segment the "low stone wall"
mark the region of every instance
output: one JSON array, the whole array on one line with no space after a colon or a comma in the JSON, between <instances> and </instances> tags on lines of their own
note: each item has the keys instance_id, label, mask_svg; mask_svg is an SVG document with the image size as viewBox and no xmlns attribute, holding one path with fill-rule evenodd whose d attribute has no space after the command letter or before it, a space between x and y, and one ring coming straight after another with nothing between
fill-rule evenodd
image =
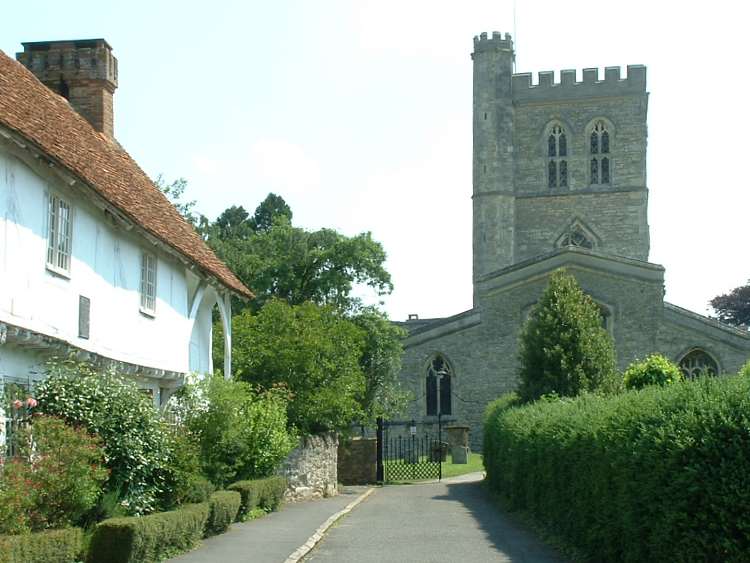
<instances>
[{"instance_id":1,"label":"low stone wall","mask_svg":"<svg viewBox=\"0 0 750 563\"><path fill-rule=\"evenodd\" d=\"M279 474L287 478L288 486L285 496L285 500L290 501L302 500L332 496L337 494L337 480L338 436L334 433L325 433L317 435L303 437L298 447L291 452L279 470Z\"/></svg>"},{"instance_id":2,"label":"low stone wall","mask_svg":"<svg viewBox=\"0 0 750 563\"><path fill-rule=\"evenodd\" d=\"M354 439L340 442L338 450L338 474L340 482L345 485L360 485L376 483L377 442L376 438L352 438Z\"/></svg>"}]
</instances>

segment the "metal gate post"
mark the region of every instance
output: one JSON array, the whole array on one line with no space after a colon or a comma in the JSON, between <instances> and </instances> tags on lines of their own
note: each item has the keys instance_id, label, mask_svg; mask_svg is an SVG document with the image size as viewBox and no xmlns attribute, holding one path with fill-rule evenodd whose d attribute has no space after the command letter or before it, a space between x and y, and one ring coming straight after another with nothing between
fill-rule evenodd
<instances>
[{"instance_id":1,"label":"metal gate post","mask_svg":"<svg viewBox=\"0 0 750 563\"><path fill-rule=\"evenodd\" d=\"M378 417L377 420L376 443L376 481L381 484L384 482L383 447L384 449L384 425L382 417Z\"/></svg>"}]
</instances>

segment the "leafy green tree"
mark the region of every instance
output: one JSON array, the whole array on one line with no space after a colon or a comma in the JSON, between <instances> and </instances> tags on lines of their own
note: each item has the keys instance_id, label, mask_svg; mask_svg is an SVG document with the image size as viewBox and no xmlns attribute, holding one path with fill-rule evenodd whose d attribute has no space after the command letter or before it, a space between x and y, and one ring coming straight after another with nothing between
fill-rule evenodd
<instances>
[{"instance_id":1,"label":"leafy green tree","mask_svg":"<svg viewBox=\"0 0 750 563\"><path fill-rule=\"evenodd\" d=\"M258 232L267 231L275 225L281 218L285 218L286 222L291 223L293 214L289 206L282 197L270 192L267 197L257 207L253 216L249 221L252 230Z\"/></svg>"},{"instance_id":2,"label":"leafy green tree","mask_svg":"<svg viewBox=\"0 0 750 563\"><path fill-rule=\"evenodd\" d=\"M737 326L750 326L750 280L746 285L735 288L727 294L717 296L710 301L711 305L717 313L719 320L725 323Z\"/></svg>"},{"instance_id":3,"label":"leafy green tree","mask_svg":"<svg viewBox=\"0 0 750 563\"><path fill-rule=\"evenodd\" d=\"M615 385L615 353L612 337L601 325L600 309L594 301L582 291L574 277L559 269L551 275L548 285L523 328L520 337L520 382L519 395L523 401L533 401L546 394L556 394L562 396L575 396L581 392L599 389L612 390Z\"/></svg>"},{"instance_id":4,"label":"leafy green tree","mask_svg":"<svg viewBox=\"0 0 750 563\"><path fill-rule=\"evenodd\" d=\"M624 384L626 389L639 389L649 385L666 385L678 382L684 380L684 376L678 366L667 358L659 354L653 354L642 360L633 362L626 370L623 375Z\"/></svg>"},{"instance_id":5,"label":"leafy green tree","mask_svg":"<svg viewBox=\"0 0 750 563\"><path fill-rule=\"evenodd\" d=\"M386 256L381 244L373 240L370 232L348 237L330 229L310 231L291 225L292 212L280 196L270 194L256 209L252 217L241 207L229 207L207 230L207 242L245 284L252 288L257 298L250 304L237 302L232 305L238 311L249 306L254 311L259 310L268 299L279 298L297 306L308 300L320 305L331 305L342 311L354 311L361 301L351 295L354 284L361 284L373 288L380 296L391 292L392 286L390 275L383 266Z\"/></svg>"},{"instance_id":6,"label":"leafy green tree","mask_svg":"<svg viewBox=\"0 0 750 563\"><path fill-rule=\"evenodd\" d=\"M380 416L388 418L401 414L409 398L409 393L403 389L399 379L403 350L402 341L407 332L389 321L385 314L374 308L364 308L351 318L352 322L362 330L364 335L364 351L359 361L365 376L365 389L362 406L365 417L369 422Z\"/></svg>"},{"instance_id":7,"label":"leafy green tree","mask_svg":"<svg viewBox=\"0 0 750 563\"><path fill-rule=\"evenodd\" d=\"M282 300L270 300L256 315L246 311L232 318L234 378L268 389L280 384L286 385L292 396L288 408L288 424L304 434L343 428L362 417L362 403L365 391L365 376L359 362L365 347L363 332L352 322L344 318L333 308L308 302L293 306ZM217 345L223 346L218 337Z\"/></svg>"},{"instance_id":8,"label":"leafy green tree","mask_svg":"<svg viewBox=\"0 0 750 563\"><path fill-rule=\"evenodd\" d=\"M154 181L155 185L170 201L181 215L194 226L198 226L203 218L201 215L195 213L195 208L197 204L196 200L183 201L183 196L187 186L187 180L183 178L179 178L169 184L160 173Z\"/></svg>"}]
</instances>

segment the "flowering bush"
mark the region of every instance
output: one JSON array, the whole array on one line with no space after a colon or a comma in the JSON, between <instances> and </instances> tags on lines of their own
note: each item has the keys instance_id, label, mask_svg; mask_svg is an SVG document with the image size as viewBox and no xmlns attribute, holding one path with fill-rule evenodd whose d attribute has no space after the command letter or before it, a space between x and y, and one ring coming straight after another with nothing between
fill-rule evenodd
<instances>
[{"instance_id":1,"label":"flowering bush","mask_svg":"<svg viewBox=\"0 0 750 563\"><path fill-rule=\"evenodd\" d=\"M18 455L6 463L0 482L0 533L16 533L69 526L78 523L85 513L93 507L101 492L102 485L107 478L107 472L103 465L103 451L97 438L91 436L83 430L68 426L59 418L39 416L34 418L33 423L21 430L17 437Z\"/></svg>"},{"instance_id":2,"label":"flowering bush","mask_svg":"<svg viewBox=\"0 0 750 563\"><path fill-rule=\"evenodd\" d=\"M48 377L36 387L40 410L46 414L58 416L70 423L83 426L90 432L99 436L103 442L106 464L110 471L107 489L111 491L120 490L123 496L122 504L130 514L148 513L158 508L162 499L168 492L168 484L171 480L170 451L166 429L151 401L139 391L134 382L119 376L113 372L97 373L90 365L69 359L50 362L47 366Z\"/></svg>"}]
</instances>

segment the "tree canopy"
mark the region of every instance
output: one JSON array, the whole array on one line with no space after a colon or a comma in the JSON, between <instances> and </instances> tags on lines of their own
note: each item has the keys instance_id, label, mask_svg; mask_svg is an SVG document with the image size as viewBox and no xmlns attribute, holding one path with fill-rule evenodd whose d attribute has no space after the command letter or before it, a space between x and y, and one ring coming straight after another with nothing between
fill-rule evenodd
<instances>
[{"instance_id":1,"label":"tree canopy","mask_svg":"<svg viewBox=\"0 0 750 563\"><path fill-rule=\"evenodd\" d=\"M735 288L729 293L717 296L710 301L711 305L716 312L720 321L725 323L737 326L750 326L750 280L746 285Z\"/></svg>"},{"instance_id":2,"label":"tree canopy","mask_svg":"<svg viewBox=\"0 0 750 563\"><path fill-rule=\"evenodd\" d=\"M612 337L602 326L599 306L582 291L574 277L560 269L551 275L547 287L523 328L520 338L520 382L519 395L523 401L532 401L546 394L556 394L562 396L574 396L584 391L615 386L615 352Z\"/></svg>"}]
</instances>

